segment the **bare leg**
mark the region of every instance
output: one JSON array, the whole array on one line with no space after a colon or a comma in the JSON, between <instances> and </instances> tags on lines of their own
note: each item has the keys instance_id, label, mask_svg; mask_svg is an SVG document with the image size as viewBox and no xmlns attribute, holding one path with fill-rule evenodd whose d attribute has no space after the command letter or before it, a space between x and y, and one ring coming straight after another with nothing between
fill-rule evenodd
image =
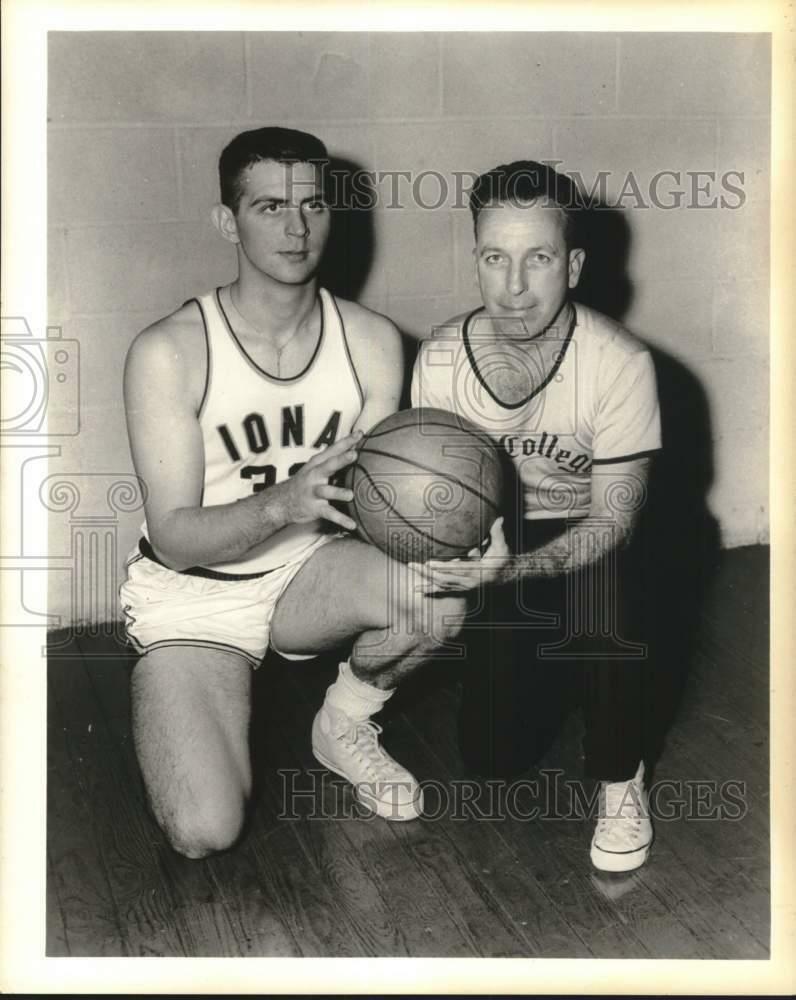
<instances>
[{"instance_id":1,"label":"bare leg","mask_svg":"<svg viewBox=\"0 0 796 1000\"><path fill-rule=\"evenodd\" d=\"M403 565L392 560L378 550L355 539L341 539L329 543L315 552L296 575L278 602L271 624L271 640L276 649L286 653L318 653L355 639L351 661L354 675L380 689L393 688L407 675L447 645L451 645L461 629L466 609L465 599L457 597L427 597L420 593L415 578Z\"/></svg>"},{"instance_id":2,"label":"bare leg","mask_svg":"<svg viewBox=\"0 0 796 1000\"><path fill-rule=\"evenodd\" d=\"M251 790L251 774L248 744L251 668L246 660L235 653L195 646L172 646L155 649L137 662L132 679L133 728L136 751L153 812L175 850L193 859L230 847L239 836L243 823L245 806Z\"/></svg>"}]
</instances>

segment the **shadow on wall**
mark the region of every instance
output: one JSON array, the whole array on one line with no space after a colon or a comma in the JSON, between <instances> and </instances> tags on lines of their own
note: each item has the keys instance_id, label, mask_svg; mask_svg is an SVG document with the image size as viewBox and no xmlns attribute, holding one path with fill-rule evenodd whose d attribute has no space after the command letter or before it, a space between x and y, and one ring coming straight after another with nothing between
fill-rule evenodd
<instances>
[{"instance_id":1,"label":"shadow on wall","mask_svg":"<svg viewBox=\"0 0 796 1000\"><path fill-rule=\"evenodd\" d=\"M667 730L679 705L692 660L706 591L716 571L720 546L720 530L705 501L713 480L713 457L708 402L702 385L685 366L664 352L654 348L653 352L661 406L664 448L653 465L643 531L640 540L646 566L645 580L648 590L648 635L653 654L655 682L651 691L654 725L651 734L651 760L658 756Z\"/></svg>"},{"instance_id":2,"label":"shadow on wall","mask_svg":"<svg viewBox=\"0 0 796 1000\"><path fill-rule=\"evenodd\" d=\"M367 191L361 189L362 179L367 177L361 164L342 158L330 157L326 181L326 193L332 208L330 234L320 271L320 283L339 297L356 301L364 288L374 255L374 237L373 214L367 198Z\"/></svg>"},{"instance_id":3,"label":"shadow on wall","mask_svg":"<svg viewBox=\"0 0 796 1000\"><path fill-rule=\"evenodd\" d=\"M368 176L359 163L342 158L330 157L329 174L332 180L331 201L333 206L331 231L320 273L320 283L339 297L357 301L367 281L375 250L373 207L376 201L375 193L368 187ZM405 370L404 387L399 407L407 409L410 405L410 382L417 346L415 338L401 330Z\"/></svg>"},{"instance_id":4,"label":"shadow on wall","mask_svg":"<svg viewBox=\"0 0 796 1000\"><path fill-rule=\"evenodd\" d=\"M637 589L643 597L642 622L652 656L654 678L650 693L649 759L656 760L682 697L691 662L706 589L715 571L720 544L719 528L705 501L714 477L713 449L708 398L700 382L685 365L660 348L650 347L655 366L661 410L663 449L654 462L638 543L643 585ZM583 228L587 262L577 293L577 299L622 323L634 296L627 273L632 238L627 220L621 211L599 207L584 213Z\"/></svg>"}]
</instances>

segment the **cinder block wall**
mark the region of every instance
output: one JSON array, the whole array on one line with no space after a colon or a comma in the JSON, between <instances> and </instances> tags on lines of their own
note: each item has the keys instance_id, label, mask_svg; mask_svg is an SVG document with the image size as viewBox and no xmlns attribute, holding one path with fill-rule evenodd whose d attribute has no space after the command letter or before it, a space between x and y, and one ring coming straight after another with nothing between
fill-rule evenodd
<instances>
[{"instance_id":1,"label":"cinder block wall","mask_svg":"<svg viewBox=\"0 0 796 1000\"><path fill-rule=\"evenodd\" d=\"M555 159L589 181L608 170L607 192L616 197L632 171L643 193L657 171L744 171L744 205L736 210L639 208L631 191L621 212L629 290L621 319L704 390L715 464L708 501L728 546L767 540L769 40L762 35L233 33L51 33L49 69L49 321L81 345L81 431L61 441L61 455L51 460L50 473L90 473L97 484L131 472L121 397L122 360L135 333L191 296L234 277L234 256L207 219L216 198L216 156L229 138L245 128L280 122L318 133L333 154L369 170L438 171L450 179L453 171L479 171L515 158ZM420 208L405 183L398 191L407 208L374 210L372 255L360 299L393 318L410 337L426 336L434 324L478 301L471 260L471 228L466 208ZM141 513L113 509L106 518L121 558L137 537ZM65 620L92 613L75 609L69 570L52 574L51 611ZM74 546L74 513L53 513L50 554L67 557ZM428 204L439 190L431 178L420 195Z\"/></svg>"}]
</instances>

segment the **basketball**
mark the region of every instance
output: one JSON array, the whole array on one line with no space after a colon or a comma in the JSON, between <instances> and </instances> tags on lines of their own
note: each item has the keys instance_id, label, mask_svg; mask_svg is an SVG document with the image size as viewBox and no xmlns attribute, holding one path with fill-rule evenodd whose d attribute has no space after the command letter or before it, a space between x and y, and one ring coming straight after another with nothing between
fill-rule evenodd
<instances>
[{"instance_id":1,"label":"basketball","mask_svg":"<svg viewBox=\"0 0 796 1000\"><path fill-rule=\"evenodd\" d=\"M502 465L496 446L486 434L470 422L449 411L431 408L414 408L394 413L378 424L362 439L356 462L346 471L345 484L355 494L348 508L362 538L403 563L463 557L486 539L500 508L503 485Z\"/></svg>"}]
</instances>

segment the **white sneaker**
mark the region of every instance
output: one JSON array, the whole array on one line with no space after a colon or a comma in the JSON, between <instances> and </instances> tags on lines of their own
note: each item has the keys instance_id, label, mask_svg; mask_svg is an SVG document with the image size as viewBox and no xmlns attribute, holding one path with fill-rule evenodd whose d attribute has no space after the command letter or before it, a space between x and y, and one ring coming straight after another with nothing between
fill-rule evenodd
<instances>
[{"instance_id":1,"label":"white sneaker","mask_svg":"<svg viewBox=\"0 0 796 1000\"><path fill-rule=\"evenodd\" d=\"M325 703L315 716L312 728L312 751L317 760L330 770L352 783L359 801L386 820L405 821L417 818L422 814L423 803L422 790L413 775L397 763L379 744L378 734L382 732L381 727L371 721L357 722Z\"/></svg>"},{"instance_id":2,"label":"white sneaker","mask_svg":"<svg viewBox=\"0 0 796 1000\"><path fill-rule=\"evenodd\" d=\"M597 869L612 872L624 872L633 870L643 865L647 858L653 838L653 832L649 812L647 793L644 787L644 765L642 761L634 778L629 781L612 783L603 782L600 794L600 813L591 844L591 861Z\"/></svg>"}]
</instances>

